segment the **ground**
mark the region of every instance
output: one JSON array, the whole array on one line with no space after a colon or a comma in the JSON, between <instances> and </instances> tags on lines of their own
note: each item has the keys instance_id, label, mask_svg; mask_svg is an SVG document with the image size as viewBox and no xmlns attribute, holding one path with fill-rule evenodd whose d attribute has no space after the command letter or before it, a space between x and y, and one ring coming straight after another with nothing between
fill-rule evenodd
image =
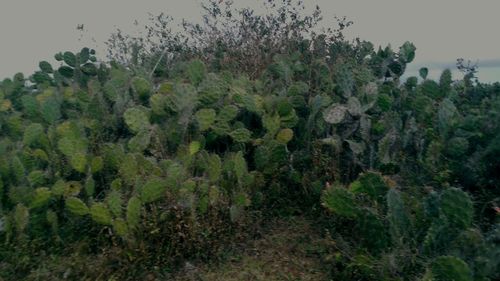
<instances>
[{"instance_id":1,"label":"ground","mask_svg":"<svg viewBox=\"0 0 500 281\"><path fill-rule=\"evenodd\" d=\"M329 279L320 257L320 252L325 245L319 232L315 230L308 220L302 217L278 218L269 223L263 231L261 238L246 242L238 247L239 251L235 251L223 262L217 265L194 265L190 263L186 263L184 270L173 280L178 281L213 281L217 280L230 281L244 281L301 280L306 281L311 280L320 281Z\"/></svg>"},{"instance_id":2,"label":"ground","mask_svg":"<svg viewBox=\"0 0 500 281\"><path fill-rule=\"evenodd\" d=\"M228 246L226 253L215 262L208 263L194 262L186 262L182 270L167 274L156 272L137 272L139 277L129 280L161 281L165 280L182 281L279 281L283 280L292 281L329 281L328 272L323 261L328 255L328 249L332 249L331 240L323 239L322 231L310 220L302 216L278 217L256 225L252 232L251 237L236 245ZM31 266L36 262L36 266L22 280L92 280L115 281L124 279L119 277L123 273L118 264L109 259L109 254L90 255L82 254L75 245L72 254L63 256L44 255L32 260L24 260L25 264L10 266L0 260L0 273L6 273L6 269L12 270L20 266ZM3 279L0 274L0 281L13 279Z\"/></svg>"}]
</instances>

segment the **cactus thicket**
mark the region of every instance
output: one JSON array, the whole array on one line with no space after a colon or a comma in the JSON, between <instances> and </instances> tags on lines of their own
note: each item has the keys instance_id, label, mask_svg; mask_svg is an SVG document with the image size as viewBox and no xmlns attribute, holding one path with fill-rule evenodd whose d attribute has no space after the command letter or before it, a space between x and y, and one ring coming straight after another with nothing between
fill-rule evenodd
<instances>
[{"instance_id":1,"label":"cactus thicket","mask_svg":"<svg viewBox=\"0 0 500 281\"><path fill-rule=\"evenodd\" d=\"M117 271L116 275L81 275L80 279L164 279L176 265L217 256L238 239L252 235L253 223L269 215L308 214L332 241L320 251L333 280L496 280L498 238L493 226L498 218L498 172L500 155L499 86L473 83L470 76L463 81L453 81L450 70L442 73L439 83L430 79L428 69L422 68L417 76L402 81L407 65L415 59L416 47L408 41L395 51L390 47L375 49L368 41L346 41L332 29L332 36L302 35L318 14L289 27L288 20L297 21L295 9L282 9L283 17L260 18L249 12L235 13L247 19L239 27L205 21L215 30L185 26L198 38L211 38L194 44L163 31L165 45L142 49L139 45L149 41L134 40L132 51L114 61L99 63L94 50L87 48L55 54L56 64L41 60L38 71L29 77L19 74L0 82L0 273L0 279L14 271L17 280L69 278L84 263L77 257L96 254L107 267L106 272ZM231 18L232 13L215 8L210 12L217 20ZM49 270L65 269L65 273L45 277ZM221 40L236 29L240 32L229 41ZM52 260L62 261L62 266L49 265ZM219 28L229 28L228 32L212 33ZM44 258L39 267L27 268ZM289 5L294 1L271 1Z\"/></svg>"}]
</instances>

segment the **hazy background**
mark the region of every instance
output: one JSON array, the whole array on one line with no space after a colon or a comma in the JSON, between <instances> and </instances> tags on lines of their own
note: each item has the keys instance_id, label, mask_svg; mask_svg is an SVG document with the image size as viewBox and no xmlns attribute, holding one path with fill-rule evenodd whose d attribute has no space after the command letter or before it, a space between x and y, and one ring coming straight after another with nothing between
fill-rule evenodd
<instances>
[{"instance_id":1,"label":"hazy background","mask_svg":"<svg viewBox=\"0 0 500 281\"><path fill-rule=\"evenodd\" d=\"M423 66L429 67L431 77L436 78L445 67L455 68L456 59L460 57L479 62L479 77L483 82L500 81L500 37L498 31L500 27L500 2L496 0L370 0L306 0L307 6L312 9L317 4L322 9L326 24L334 24L333 15L344 16L355 23L345 33L349 39L357 37L383 46L390 44L396 49L407 40L413 42L417 48L417 56L407 71L407 75L416 75L418 69ZM202 0L73 0L1 0L0 19L0 78L10 77L17 72L23 72L28 75L37 69L39 60L52 60L54 54L60 51L70 50L77 51L84 46L94 47L102 59L106 55L104 42L117 27L129 33L134 31L134 19L143 24L147 22L148 13L158 14L164 12L180 19L199 20L201 11L199 4ZM259 10L261 0L234 0L237 6L251 6ZM84 32L76 30L77 24L84 24Z\"/></svg>"}]
</instances>

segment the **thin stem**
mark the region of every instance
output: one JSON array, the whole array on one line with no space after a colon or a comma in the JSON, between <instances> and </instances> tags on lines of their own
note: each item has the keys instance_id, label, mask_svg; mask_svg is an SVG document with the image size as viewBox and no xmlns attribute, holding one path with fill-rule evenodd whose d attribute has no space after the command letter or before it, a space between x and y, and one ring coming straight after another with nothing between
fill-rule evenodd
<instances>
[{"instance_id":1,"label":"thin stem","mask_svg":"<svg viewBox=\"0 0 500 281\"><path fill-rule=\"evenodd\" d=\"M167 49L167 47L165 47L159 59L156 63L154 67L150 73L149 77L150 75L150 79L151 78L154 72L163 58L166 53Z\"/></svg>"}]
</instances>

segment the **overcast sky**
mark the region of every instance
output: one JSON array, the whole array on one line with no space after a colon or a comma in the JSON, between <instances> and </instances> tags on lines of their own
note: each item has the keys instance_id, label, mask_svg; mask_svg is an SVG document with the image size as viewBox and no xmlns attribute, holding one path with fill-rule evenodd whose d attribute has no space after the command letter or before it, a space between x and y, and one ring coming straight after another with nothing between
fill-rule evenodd
<instances>
[{"instance_id":1,"label":"overcast sky","mask_svg":"<svg viewBox=\"0 0 500 281\"><path fill-rule=\"evenodd\" d=\"M481 64L490 69L500 66L500 38L498 30L500 26L500 1L495 0L320 0L307 0L307 5L311 8L318 4L322 10L326 23L334 24L333 15L345 16L354 23L345 34L351 38L359 37L379 45L391 44L396 49L405 41L412 41L417 47L417 57L411 68L415 69L423 65L433 66L452 65L458 57L479 61L481 73ZM132 30L134 20L145 23L149 13L157 14L163 12L178 18L197 20L200 16L199 4L202 0L27 0L1 0L0 19L0 77L10 77L17 72L32 73L37 67L38 61L52 58L57 51L73 50L77 51L83 46L95 47L104 58L104 42L115 29ZM258 7L261 1L235 0L235 4ZM83 34L75 29L78 24L84 24L85 30Z\"/></svg>"}]
</instances>

